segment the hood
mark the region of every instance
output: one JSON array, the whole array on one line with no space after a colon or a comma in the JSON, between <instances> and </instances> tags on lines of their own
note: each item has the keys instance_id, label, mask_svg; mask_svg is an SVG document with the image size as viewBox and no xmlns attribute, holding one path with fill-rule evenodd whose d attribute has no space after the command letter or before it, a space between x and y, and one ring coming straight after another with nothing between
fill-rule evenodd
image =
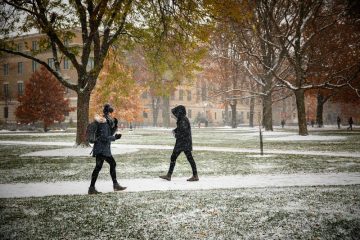
<instances>
[{"instance_id":1,"label":"hood","mask_svg":"<svg viewBox=\"0 0 360 240\"><path fill-rule=\"evenodd\" d=\"M97 114L96 114L94 118L95 121L99 123L105 123L106 122L106 118Z\"/></svg>"},{"instance_id":2,"label":"hood","mask_svg":"<svg viewBox=\"0 0 360 240\"><path fill-rule=\"evenodd\" d=\"M176 107L171 110L172 114L177 118L185 117L186 115L186 110L184 106L182 105L180 105Z\"/></svg>"}]
</instances>

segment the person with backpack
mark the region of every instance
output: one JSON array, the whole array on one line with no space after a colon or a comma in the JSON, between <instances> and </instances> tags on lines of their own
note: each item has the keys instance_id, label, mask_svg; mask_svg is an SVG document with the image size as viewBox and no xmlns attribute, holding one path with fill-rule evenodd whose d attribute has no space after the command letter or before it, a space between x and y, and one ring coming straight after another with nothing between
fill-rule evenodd
<instances>
[{"instance_id":1,"label":"person with backpack","mask_svg":"<svg viewBox=\"0 0 360 240\"><path fill-rule=\"evenodd\" d=\"M159 176L161 178L166 180L171 181L171 176L173 172L176 163L176 159L177 159L181 152L184 152L191 166L193 175L191 178L187 179L187 181L199 181L196 165L192 155L192 145L191 126L189 121L186 115L186 110L184 106L180 105L171 110L172 114L176 117L177 121L176 124L177 128L172 131L176 139L176 143L174 147L173 152L171 156L170 166L167 175Z\"/></svg>"},{"instance_id":2,"label":"person with backpack","mask_svg":"<svg viewBox=\"0 0 360 240\"><path fill-rule=\"evenodd\" d=\"M104 115L102 116L97 115L93 124L96 126L95 132L95 139L93 139L94 144L92 153L96 160L96 165L93 171L90 186L88 190L88 194L96 194L101 193L96 190L95 185L99 173L101 169L105 160L110 166L110 173L113 183L113 187L114 191L121 191L126 189L126 187L121 187L117 181L116 174L116 163L111 153L111 142L120 139L122 135L120 134L115 134L117 128L118 120L115 118L113 118L113 114L114 110L109 104L105 104L103 110Z\"/></svg>"}]
</instances>

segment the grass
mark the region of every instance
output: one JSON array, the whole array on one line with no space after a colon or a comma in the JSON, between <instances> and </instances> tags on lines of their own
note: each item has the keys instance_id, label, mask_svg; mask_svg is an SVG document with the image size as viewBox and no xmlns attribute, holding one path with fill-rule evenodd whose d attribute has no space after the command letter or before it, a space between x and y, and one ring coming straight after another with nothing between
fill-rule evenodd
<instances>
[{"instance_id":1,"label":"grass","mask_svg":"<svg viewBox=\"0 0 360 240\"><path fill-rule=\"evenodd\" d=\"M127 193L112 193L93 196L57 196L37 198L9 199L0 199L0 239L48 239L50 235L52 239L219 239L360 239L360 186L345 186L343 187L309 187L223 190L199 191L182 191Z\"/></svg>"},{"instance_id":2,"label":"grass","mask_svg":"<svg viewBox=\"0 0 360 240\"><path fill-rule=\"evenodd\" d=\"M92 196L82 195L0 199L0 239L243 239L360 239L360 185L346 186L263 188L222 190L148 192L128 193L111 193ZM200 176L264 174L351 172L360 173L360 158L297 155L283 154L260 158L256 157L252 154L223 152L193 151ZM56 146L0 145L0 183L72 181L89 181L95 162L93 157L19 157L23 154L43 150L61 148ZM118 178L152 178L165 173L168 167L171 150L141 150L134 153L116 156ZM340 141L302 142L296 141L278 142L265 140L265 149L275 149L313 151L359 151L360 131L351 132L332 130L311 131L311 134L347 136L347 140ZM258 138L246 129L227 132L209 128L193 130L194 146L258 148ZM137 144L174 145L174 140L169 131L159 131L147 129L138 129L131 133L125 132L121 144ZM14 135L0 134L0 140L70 142L74 142L74 136L64 136L28 135L21 133ZM177 161L174 176L190 176L191 169L183 153ZM105 162L98 179L110 179L108 166Z\"/></svg>"}]
</instances>

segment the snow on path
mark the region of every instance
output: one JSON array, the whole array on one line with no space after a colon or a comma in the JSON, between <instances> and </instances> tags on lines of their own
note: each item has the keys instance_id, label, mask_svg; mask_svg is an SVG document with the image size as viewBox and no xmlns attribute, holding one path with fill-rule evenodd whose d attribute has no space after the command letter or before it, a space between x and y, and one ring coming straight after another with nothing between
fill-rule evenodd
<instances>
[{"instance_id":1,"label":"snow on path","mask_svg":"<svg viewBox=\"0 0 360 240\"><path fill-rule=\"evenodd\" d=\"M40 156L44 157L69 156L74 156L72 157L81 156L90 156L92 152L92 148L91 147L83 148L77 148L71 147L73 148L66 148L49 150L39 151L29 153L20 155L21 157L26 156ZM120 155L135 152L139 150L135 148L112 148L111 152L112 152L113 155Z\"/></svg>"},{"instance_id":2,"label":"snow on path","mask_svg":"<svg viewBox=\"0 0 360 240\"><path fill-rule=\"evenodd\" d=\"M280 154L303 155L320 156L343 157L352 157L356 158L360 157L360 152L347 152L319 151L283 150L269 149L265 149L264 152L266 154ZM259 153L259 149L234 148L223 147L219 147L195 146L193 149L196 151L207 151L222 152L245 153ZM74 146L74 143L70 142L39 142L31 141L33 142L23 141L0 141L0 145L32 145L55 146ZM112 149L116 148L125 149L142 149L165 150L172 150L174 146L166 145L152 145L118 144L114 143L116 144L112 144Z\"/></svg>"},{"instance_id":3,"label":"snow on path","mask_svg":"<svg viewBox=\"0 0 360 240\"><path fill-rule=\"evenodd\" d=\"M312 186L356 185L360 184L360 173L339 173L317 174L300 174L266 175L245 175L223 176L212 176L200 177L200 181L196 182L187 182L185 178L173 178L171 182L159 178L145 179L120 179L119 183L127 188L124 192L160 191L179 190L191 190L222 189L245 188L279 187ZM89 181L77 181L79 182L31 183L7 184L0 184L0 198L31 197L37 197L57 195L87 194ZM112 191L112 181L98 181L96 185L96 189L104 193Z\"/></svg>"}]
</instances>

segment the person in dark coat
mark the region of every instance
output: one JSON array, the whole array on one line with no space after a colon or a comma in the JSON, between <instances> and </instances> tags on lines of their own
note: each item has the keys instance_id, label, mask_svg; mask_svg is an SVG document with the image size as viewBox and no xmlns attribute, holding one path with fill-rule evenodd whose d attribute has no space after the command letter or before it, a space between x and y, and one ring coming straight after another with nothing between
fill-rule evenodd
<instances>
[{"instance_id":1,"label":"person in dark coat","mask_svg":"<svg viewBox=\"0 0 360 240\"><path fill-rule=\"evenodd\" d=\"M337 117L337 121L338 129L340 129L341 123L341 119L338 115Z\"/></svg>"},{"instance_id":2,"label":"person in dark coat","mask_svg":"<svg viewBox=\"0 0 360 240\"><path fill-rule=\"evenodd\" d=\"M192 153L193 148L192 147L192 143L191 126L189 121L186 115L186 110L184 106L180 105L171 110L172 114L176 117L177 121L177 128L172 131L176 139L176 142L171 157L170 166L167 175L159 176L161 178L166 180L171 181L171 176L173 172L176 162L176 160L181 153L184 152L191 166L193 174L193 176L186 181L197 181L199 180L197 172L196 164L193 158Z\"/></svg>"},{"instance_id":3,"label":"person in dark coat","mask_svg":"<svg viewBox=\"0 0 360 240\"><path fill-rule=\"evenodd\" d=\"M353 120L351 116L348 121L349 127L346 129L350 130L349 129L352 131L353 130L352 126L353 124Z\"/></svg>"},{"instance_id":4,"label":"person in dark coat","mask_svg":"<svg viewBox=\"0 0 360 240\"><path fill-rule=\"evenodd\" d=\"M101 169L105 160L110 166L110 173L113 183L113 187L114 191L119 191L127 189L119 185L117 181L116 174L116 163L111 153L111 142L121 138L121 134L115 134L117 128L118 120L112 117L113 113L113 109L109 104L105 104L103 110L104 116L96 116L95 120L97 123L96 140L93 147L93 155L96 159L96 165L92 174L91 183L87 194L96 194L101 193L96 190L95 185L99 173Z\"/></svg>"}]
</instances>

